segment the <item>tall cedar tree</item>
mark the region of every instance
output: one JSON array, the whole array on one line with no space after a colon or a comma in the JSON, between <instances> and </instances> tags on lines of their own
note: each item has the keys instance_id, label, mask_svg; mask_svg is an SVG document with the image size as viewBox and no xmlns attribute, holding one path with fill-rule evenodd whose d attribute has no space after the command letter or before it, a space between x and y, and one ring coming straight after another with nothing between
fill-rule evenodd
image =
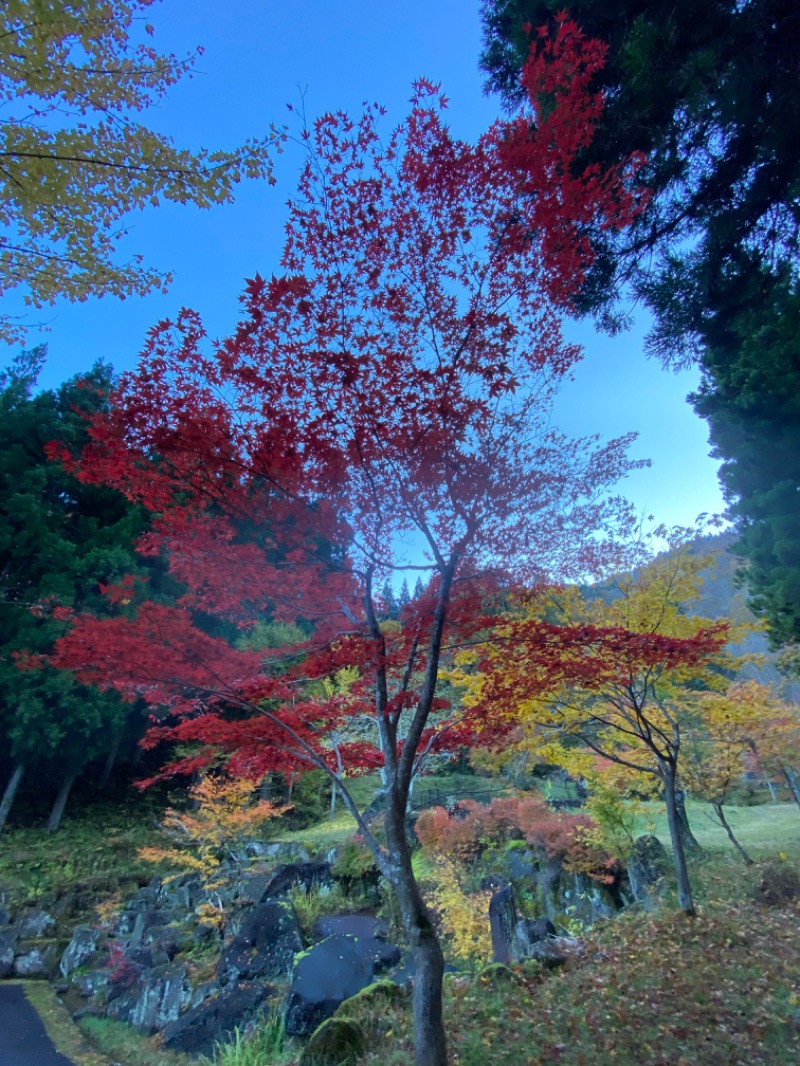
<instances>
[{"instance_id":1,"label":"tall cedar tree","mask_svg":"<svg viewBox=\"0 0 800 1066\"><path fill-rule=\"evenodd\" d=\"M796 496L800 475L800 364L797 357L800 324L798 278L800 143L796 135L796 104L800 91L800 7L791 0L712 0L699 6L689 0L572 0L568 10L587 33L608 43L607 62L593 85L608 92L609 102L586 158L604 167L636 150L648 155L642 176L653 194L647 209L621 239L596 227L591 236L597 255L579 302L611 323L620 285L628 284L656 315L648 349L668 366L699 359L703 383L691 400L699 414L708 419L714 455L722 460L721 481L740 535L737 548L748 564L743 574L752 593L752 605L767 618L774 643L800 640L800 547L796 519ZM562 0L484 0L485 49L481 60L491 86L512 101L519 95L519 73L540 26L555 30Z\"/></svg>"},{"instance_id":2,"label":"tall cedar tree","mask_svg":"<svg viewBox=\"0 0 800 1066\"><path fill-rule=\"evenodd\" d=\"M173 770L194 770L222 750L231 773L252 778L312 766L330 774L397 896L416 969L413 1006L417 1066L442 1066L447 1061L442 1013L443 956L434 926L414 878L404 816L416 763L438 745L468 742L472 723L446 711L437 691L440 663L448 647L485 629L484 604L501 582L592 572L629 528L630 511L607 491L632 465L625 456L628 441L568 440L550 423L551 400L581 354L562 340L555 305L568 300L587 270L589 251L580 231L591 222L624 226L639 207L627 184L634 166L575 173L574 159L590 140L603 103L586 88L604 53L568 23L525 71L530 93L554 92L557 104L535 124L529 109L470 144L453 139L442 119L443 101L436 86L417 84L409 117L385 139L379 131L381 109L372 106L358 119L328 113L302 134L309 152L289 212L281 276L249 280L242 299L244 315L233 336L209 346L198 314L189 311L152 329L139 370L124 378L108 415L97 420L80 468L83 479L115 485L159 514L143 548L168 555L171 571L188 589L176 607L142 602L133 620L83 621L61 643L56 662L178 717L152 735L196 746ZM226 642L195 625L198 616L216 614L246 631L266 614L303 624L310 639L275 656ZM380 625L380 591L387 578L410 567L397 546L412 535L425 547L418 569L430 578L422 596L407 604L401 626ZM346 776L380 764L386 779L385 845L367 827L346 790ZM345 718L372 714L380 742L332 741ZM344 698L334 686L309 685L346 667L360 676Z\"/></svg>"},{"instance_id":3,"label":"tall cedar tree","mask_svg":"<svg viewBox=\"0 0 800 1066\"><path fill-rule=\"evenodd\" d=\"M69 627L71 611L106 611L100 587L117 581L140 566L131 543L144 527L144 514L115 490L83 484L46 458L47 443L58 438L80 448L88 441L86 417L79 414L103 409L111 386L110 367L99 364L81 379L70 380L55 391L35 392L35 381L44 360L43 348L17 357L10 370L0 375L0 770L4 785L0 808L0 829L6 820L23 774L38 781L37 793L44 796L51 780L60 784L48 827L57 829L74 777L94 758L113 755L133 712L115 695L78 682L70 673L40 664L23 672L17 668L21 653L46 654Z\"/></svg>"}]
</instances>

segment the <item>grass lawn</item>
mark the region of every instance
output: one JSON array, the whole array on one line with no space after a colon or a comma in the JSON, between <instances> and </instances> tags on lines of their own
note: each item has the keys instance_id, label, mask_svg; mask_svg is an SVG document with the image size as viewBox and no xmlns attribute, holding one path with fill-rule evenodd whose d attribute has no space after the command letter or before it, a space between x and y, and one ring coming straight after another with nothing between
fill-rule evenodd
<instances>
[{"instance_id":1,"label":"grass lawn","mask_svg":"<svg viewBox=\"0 0 800 1066\"><path fill-rule=\"evenodd\" d=\"M724 813L736 837L754 858L782 853L800 857L800 809L795 803L767 803L755 806L725 806ZM723 828L716 817L710 804L688 800L687 811L692 830L699 843L706 849L722 852L733 852L733 848ZM637 832L654 832L667 847L670 842L665 809L662 803L644 804L641 817L637 821Z\"/></svg>"}]
</instances>

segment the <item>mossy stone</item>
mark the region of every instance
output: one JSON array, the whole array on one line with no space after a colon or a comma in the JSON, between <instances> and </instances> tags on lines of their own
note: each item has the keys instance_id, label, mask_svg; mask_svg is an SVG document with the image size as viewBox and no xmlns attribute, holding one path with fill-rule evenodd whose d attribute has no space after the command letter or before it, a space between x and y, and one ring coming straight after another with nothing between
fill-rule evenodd
<instances>
[{"instance_id":1,"label":"mossy stone","mask_svg":"<svg viewBox=\"0 0 800 1066\"><path fill-rule=\"evenodd\" d=\"M494 982L507 980L514 981L518 980L517 976L511 968L503 963L490 963L482 968L478 973L479 980L484 980Z\"/></svg>"},{"instance_id":2,"label":"mossy stone","mask_svg":"<svg viewBox=\"0 0 800 1066\"><path fill-rule=\"evenodd\" d=\"M381 979L370 984L351 997L342 1002L336 1010L335 1017L344 1018L348 1016L352 1010L368 1004L372 1001L394 1002L404 998L406 993L399 985L389 979Z\"/></svg>"},{"instance_id":3,"label":"mossy stone","mask_svg":"<svg viewBox=\"0 0 800 1066\"><path fill-rule=\"evenodd\" d=\"M312 1034L301 1056L299 1066L354 1066L358 1058L366 1052L366 1038L360 1025L351 1019L335 1017L323 1022Z\"/></svg>"}]
</instances>

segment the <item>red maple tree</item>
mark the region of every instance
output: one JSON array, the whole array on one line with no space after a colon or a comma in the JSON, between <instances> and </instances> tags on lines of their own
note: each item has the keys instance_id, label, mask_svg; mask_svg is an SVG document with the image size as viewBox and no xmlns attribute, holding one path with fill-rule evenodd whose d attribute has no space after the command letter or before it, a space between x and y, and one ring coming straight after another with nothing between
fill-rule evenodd
<instances>
[{"instance_id":1,"label":"red maple tree","mask_svg":"<svg viewBox=\"0 0 800 1066\"><path fill-rule=\"evenodd\" d=\"M559 312L580 284L590 251L583 235L589 225L624 226L638 208L631 167L605 175L579 165L603 104L587 92L587 78L602 60L602 49L566 22L532 57L525 74L533 105L515 121L497 124L473 145L454 139L443 121L444 101L435 85L417 84L409 117L384 139L379 107L368 107L360 119L329 113L303 132L308 156L289 210L281 275L247 282L241 321L230 338L210 344L198 315L189 311L152 329L138 371L123 377L109 413L96 422L79 470L84 479L114 485L158 515L142 550L163 556L186 592L171 606L147 601L141 588L118 621L81 619L59 646L58 661L94 682L149 700L162 720L150 738L192 741L196 753L171 768L190 771L222 751L232 773L258 778L268 771L318 766L332 777L397 896L416 967L413 998L417 1066L444 1066L446 1055L441 1002L443 954L414 877L404 821L412 780L429 750L469 740L473 723L448 707L438 694L440 662L447 649L490 628L492 599L510 583L586 575L625 536L630 512L607 490L630 469L626 437L609 443L566 438L549 423L553 397L581 355L560 336ZM385 844L375 837L348 796L345 776L379 765L386 793ZM393 575L414 570L427 576L426 592L406 608L400 627L381 624L380 586ZM274 653L246 646L246 632L265 616L301 625L304 639ZM346 694L320 695L318 680L357 666L358 680ZM373 733L346 728L369 718Z\"/></svg>"}]
</instances>

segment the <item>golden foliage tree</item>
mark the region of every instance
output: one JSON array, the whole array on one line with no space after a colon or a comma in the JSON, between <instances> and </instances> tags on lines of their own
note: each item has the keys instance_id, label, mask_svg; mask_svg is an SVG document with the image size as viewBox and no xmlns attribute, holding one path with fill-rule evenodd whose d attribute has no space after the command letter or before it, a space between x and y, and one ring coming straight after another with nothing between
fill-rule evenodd
<instances>
[{"instance_id":1,"label":"golden foliage tree","mask_svg":"<svg viewBox=\"0 0 800 1066\"><path fill-rule=\"evenodd\" d=\"M171 86L190 71L199 51L182 57L161 53L148 42L153 30L145 19L155 0L5 0L0 6L0 296L20 287L27 304L38 309L61 296L73 301L92 295L140 295L167 284L171 276L143 265L140 255L122 263L116 256L128 212L165 201L194 204L202 209L231 200L233 186L244 177L271 177L269 152L277 137L273 131L232 151L188 150L150 128L136 117L159 102ZM18 320L0 314L0 339L18 341L24 333Z\"/></svg>"},{"instance_id":2,"label":"golden foliage tree","mask_svg":"<svg viewBox=\"0 0 800 1066\"><path fill-rule=\"evenodd\" d=\"M226 863L236 868L241 867L241 849L268 822L287 810L265 800L253 801L254 784L244 779L206 774L188 790L191 809L180 811L168 807L162 827L172 843L164 847L147 847L140 849L139 856L148 861L168 865L181 871L199 875L205 891L211 894L225 882L224 867ZM207 904L202 906L201 916L214 924L221 915L221 908Z\"/></svg>"}]
</instances>

